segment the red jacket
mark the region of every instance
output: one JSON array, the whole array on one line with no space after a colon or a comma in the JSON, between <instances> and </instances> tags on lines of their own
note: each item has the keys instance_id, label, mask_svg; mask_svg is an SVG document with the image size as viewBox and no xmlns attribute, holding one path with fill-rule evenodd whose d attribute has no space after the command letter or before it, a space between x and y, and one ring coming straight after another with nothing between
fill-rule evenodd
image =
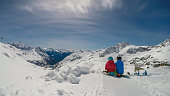
<instances>
[{"instance_id":1,"label":"red jacket","mask_svg":"<svg viewBox=\"0 0 170 96\"><path fill-rule=\"evenodd\" d=\"M107 70L109 72L114 72L116 68L115 64L113 60L109 60L106 64L105 66L105 70Z\"/></svg>"}]
</instances>

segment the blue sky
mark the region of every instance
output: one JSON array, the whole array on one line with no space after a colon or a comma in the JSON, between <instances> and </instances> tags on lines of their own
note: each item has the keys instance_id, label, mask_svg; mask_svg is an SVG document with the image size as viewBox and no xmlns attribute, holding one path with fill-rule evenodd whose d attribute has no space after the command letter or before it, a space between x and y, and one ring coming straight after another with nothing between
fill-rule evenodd
<instances>
[{"instance_id":1,"label":"blue sky","mask_svg":"<svg viewBox=\"0 0 170 96\"><path fill-rule=\"evenodd\" d=\"M50 48L63 49L98 49L116 45L119 42L129 42L135 45L154 45L158 44L166 39L170 38L170 0L0 0L0 36L5 38L0 41L5 42L12 42L19 41L35 46L46 47Z\"/></svg>"}]
</instances>

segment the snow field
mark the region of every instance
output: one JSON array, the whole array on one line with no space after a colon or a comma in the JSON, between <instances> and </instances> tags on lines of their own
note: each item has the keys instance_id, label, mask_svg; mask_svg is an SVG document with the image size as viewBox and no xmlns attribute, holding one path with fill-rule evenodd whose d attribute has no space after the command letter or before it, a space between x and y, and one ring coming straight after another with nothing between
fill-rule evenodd
<instances>
[{"instance_id":1,"label":"snow field","mask_svg":"<svg viewBox=\"0 0 170 96\"><path fill-rule=\"evenodd\" d=\"M124 78L117 78L106 76L101 73L104 69L105 63L107 62L107 58L110 56L114 57L114 61L116 62L116 56L120 54L123 56L123 60L125 65L125 75L128 71L133 74L134 70L134 66L129 64L129 60L136 57L140 57L141 58L150 55L159 60L169 60L169 46L163 47L153 48L152 50L144 52L139 52L132 54L126 53L126 49L127 50L132 47L135 48L139 48L131 45L119 50L119 53L113 53L105 54L105 57L99 57L99 54L106 50L94 51L79 51L67 57L62 61L61 60L61 65L59 69L51 70L46 70L43 68L38 67L30 63L26 62L26 59L21 56L19 56L15 53L22 52L23 51L16 49L12 49L6 44L0 43L0 96L169 96L170 94L170 81L169 83L170 77L170 68L168 67L153 68L151 65L147 70L148 74L151 74L151 76L130 76L130 79Z\"/></svg>"}]
</instances>

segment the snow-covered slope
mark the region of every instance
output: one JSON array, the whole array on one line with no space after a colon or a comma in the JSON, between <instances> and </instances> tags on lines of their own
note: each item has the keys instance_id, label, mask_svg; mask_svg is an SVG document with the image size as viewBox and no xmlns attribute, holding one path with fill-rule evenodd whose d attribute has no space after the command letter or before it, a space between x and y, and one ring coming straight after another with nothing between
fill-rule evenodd
<instances>
[{"instance_id":1,"label":"snow-covered slope","mask_svg":"<svg viewBox=\"0 0 170 96\"><path fill-rule=\"evenodd\" d=\"M30 53L25 52L25 53L30 54L35 54L33 55L27 55L28 57L26 58L25 56L21 56L22 53L23 55L23 52L17 48L7 44L0 43L0 96L31 96L29 95L35 96L37 89L37 87L41 87L40 86L36 81L38 80L39 76L39 74L45 74L46 71L45 71L37 66L26 61L25 59L32 59L41 60L42 58L36 53L32 50L33 51L29 51ZM39 96L38 94L37 96Z\"/></svg>"},{"instance_id":2,"label":"snow-covered slope","mask_svg":"<svg viewBox=\"0 0 170 96\"><path fill-rule=\"evenodd\" d=\"M41 60L43 60L43 57L42 56L38 54L37 49L34 49L30 47L25 47L21 46L23 47L19 46L20 47L13 46L13 43L12 45L8 44L0 43L0 46L2 54L9 58L14 58L18 56L19 57L27 61L38 60L36 61Z\"/></svg>"},{"instance_id":3,"label":"snow-covered slope","mask_svg":"<svg viewBox=\"0 0 170 96\"><path fill-rule=\"evenodd\" d=\"M170 43L169 45L170 38L162 43L156 46L138 46L132 45L128 43L119 43L117 46L109 47L108 48L94 51L87 50L83 50L77 51L68 56L58 64L60 65L54 70L43 70L42 68L36 67L27 62L22 58L17 56L12 58L13 50L9 49L7 50L4 46L10 46L5 44L5 45L1 43L0 50L0 58L1 56L3 61L0 65L0 78L4 78L0 82L0 95L9 96L43 96L102 96L161 96L170 96L170 81L169 83L170 77L170 68L166 66L164 67L154 68L153 65L156 64L162 64L166 63L169 64L170 58L169 56L170 52ZM104 69L105 64L109 56L113 56L116 63L116 56L122 56L124 62L125 68L125 75L127 71L133 74L135 65L141 66L144 68L149 66L149 69L146 69L149 75L150 76L131 76L130 79L122 78L117 78L105 76L101 73ZM10 65L15 65L13 71L12 69L6 70L8 66L12 66ZM9 77L12 79L7 80L8 82L5 81ZM14 75L10 74L12 73L17 73ZM4 55L5 51L8 54ZM19 68L17 71L17 66ZM19 80L15 78L20 78Z\"/></svg>"}]
</instances>

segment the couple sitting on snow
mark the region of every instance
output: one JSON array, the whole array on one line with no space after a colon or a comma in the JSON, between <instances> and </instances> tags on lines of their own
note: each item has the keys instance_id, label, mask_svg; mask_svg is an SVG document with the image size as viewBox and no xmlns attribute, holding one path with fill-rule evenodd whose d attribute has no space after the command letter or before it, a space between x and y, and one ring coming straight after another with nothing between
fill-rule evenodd
<instances>
[{"instance_id":1,"label":"couple sitting on snow","mask_svg":"<svg viewBox=\"0 0 170 96\"><path fill-rule=\"evenodd\" d=\"M105 68L106 72L110 75L114 75L118 77L121 77L124 72L124 65L122 61L121 62L122 58L121 57L117 57L117 61L115 64L112 57L109 57L107 63L106 62Z\"/></svg>"}]
</instances>

